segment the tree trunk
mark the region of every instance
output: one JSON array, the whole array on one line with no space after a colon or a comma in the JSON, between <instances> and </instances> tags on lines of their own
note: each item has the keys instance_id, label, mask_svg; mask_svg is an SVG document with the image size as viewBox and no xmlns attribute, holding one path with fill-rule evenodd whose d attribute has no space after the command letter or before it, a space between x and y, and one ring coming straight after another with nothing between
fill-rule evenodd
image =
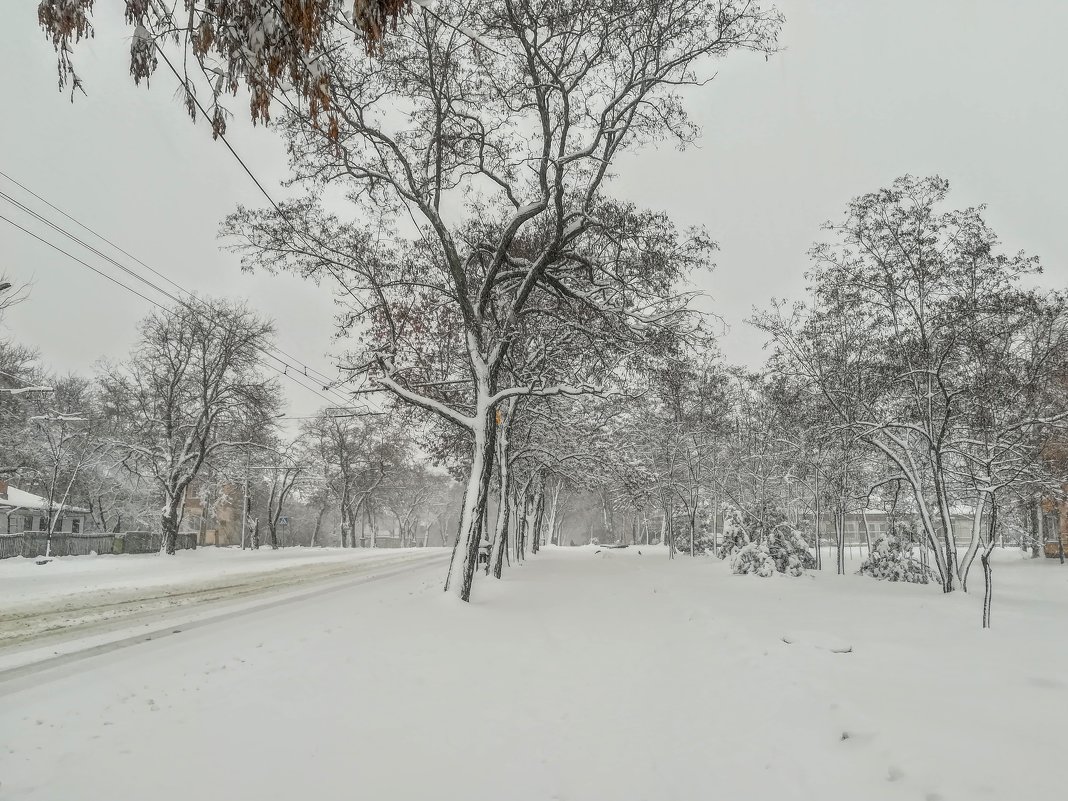
<instances>
[{"instance_id":1,"label":"tree trunk","mask_svg":"<svg viewBox=\"0 0 1068 801\"><path fill-rule=\"evenodd\" d=\"M605 536L606 540L612 540L618 544L619 540L614 531L614 518L610 507L610 503L607 492L601 492L603 522L605 529Z\"/></svg>"},{"instance_id":2,"label":"tree trunk","mask_svg":"<svg viewBox=\"0 0 1068 801\"><path fill-rule=\"evenodd\" d=\"M845 511L842 505L835 509L834 518L836 537L836 562L837 574L841 575L845 575L845 563L844 554L845 542L844 523Z\"/></svg>"},{"instance_id":3,"label":"tree trunk","mask_svg":"<svg viewBox=\"0 0 1068 801\"><path fill-rule=\"evenodd\" d=\"M445 585L446 590L452 589L465 602L469 601L475 571L477 567L481 525L491 482L495 444L495 418L486 400L488 390L481 388L476 414L472 460L466 485L457 536L457 545Z\"/></svg>"},{"instance_id":4,"label":"tree trunk","mask_svg":"<svg viewBox=\"0 0 1068 801\"><path fill-rule=\"evenodd\" d=\"M1038 558L1042 555L1044 536L1044 523L1041 497L1036 498L1033 510L1033 535L1031 545L1031 559Z\"/></svg>"},{"instance_id":5,"label":"tree trunk","mask_svg":"<svg viewBox=\"0 0 1068 801\"><path fill-rule=\"evenodd\" d=\"M992 580L991 555L994 546L997 514L997 508L995 499L992 495L991 502L989 540L981 556L981 560L984 576L984 594L982 627L987 629L991 626Z\"/></svg>"},{"instance_id":6,"label":"tree trunk","mask_svg":"<svg viewBox=\"0 0 1068 801\"><path fill-rule=\"evenodd\" d=\"M695 556L696 522L696 513L697 509L696 498L690 508L689 521L690 545L690 554L691 558Z\"/></svg>"},{"instance_id":7,"label":"tree trunk","mask_svg":"<svg viewBox=\"0 0 1068 801\"><path fill-rule=\"evenodd\" d=\"M525 551L527 535L530 523L531 507L531 497L524 490L520 515L516 532L516 551L515 555L518 562L525 560Z\"/></svg>"},{"instance_id":8,"label":"tree trunk","mask_svg":"<svg viewBox=\"0 0 1068 801\"><path fill-rule=\"evenodd\" d=\"M501 490L497 508L497 522L496 529L493 533L493 546L490 550L489 559L486 563L486 574L493 573L493 577L499 579L504 573L504 559L505 553L508 549L508 525L511 521L512 515L512 488L505 457L501 464L503 471L500 476Z\"/></svg>"},{"instance_id":9,"label":"tree trunk","mask_svg":"<svg viewBox=\"0 0 1068 801\"><path fill-rule=\"evenodd\" d=\"M548 507L549 511L546 527L548 531L548 540L550 544L554 543L560 545L556 538L557 528L557 516L558 504L561 487L561 481L555 481L549 495Z\"/></svg>"},{"instance_id":10,"label":"tree trunk","mask_svg":"<svg viewBox=\"0 0 1068 801\"><path fill-rule=\"evenodd\" d=\"M865 543L868 557L870 557L872 550L870 531L867 515L867 510L866 508L862 510L862 522L864 533Z\"/></svg>"},{"instance_id":11,"label":"tree trunk","mask_svg":"<svg viewBox=\"0 0 1068 801\"><path fill-rule=\"evenodd\" d=\"M491 570L494 578L501 579L503 571L504 552L508 545L509 518L511 514L512 478L510 468L510 429L515 400L511 399L504 412L504 418L498 431L497 442L497 466L499 489L499 498L493 543L486 567L487 575Z\"/></svg>"},{"instance_id":12,"label":"tree trunk","mask_svg":"<svg viewBox=\"0 0 1068 801\"><path fill-rule=\"evenodd\" d=\"M534 512L531 528L532 535L531 544L533 554L537 554L540 548L544 518L545 495L543 482L539 480L538 484L535 491Z\"/></svg>"},{"instance_id":13,"label":"tree trunk","mask_svg":"<svg viewBox=\"0 0 1068 801\"><path fill-rule=\"evenodd\" d=\"M821 521L820 506L819 479L819 472L817 467L814 473L814 530L815 552L816 570L822 570L822 559L821 536L820 525Z\"/></svg>"},{"instance_id":14,"label":"tree trunk","mask_svg":"<svg viewBox=\"0 0 1068 801\"><path fill-rule=\"evenodd\" d=\"M174 555L176 551L178 528L177 514L175 509L169 509L161 515L162 540L161 549L165 554Z\"/></svg>"},{"instance_id":15,"label":"tree trunk","mask_svg":"<svg viewBox=\"0 0 1068 801\"><path fill-rule=\"evenodd\" d=\"M317 547L318 543L318 539L321 529L322 521L327 509L325 504L319 508L310 542L310 547Z\"/></svg>"},{"instance_id":16,"label":"tree trunk","mask_svg":"<svg viewBox=\"0 0 1068 801\"><path fill-rule=\"evenodd\" d=\"M672 514L665 507L665 514L667 517L667 532L669 552L669 559L674 559L676 554L676 548L674 526L674 519Z\"/></svg>"},{"instance_id":17,"label":"tree trunk","mask_svg":"<svg viewBox=\"0 0 1068 801\"><path fill-rule=\"evenodd\" d=\"M951 515L940 454L935 453L932 459L932 478L935 490L939 513L942 522L944 555L943 592L948 593L955 589L958 571L956 547Z\"/></svg>"}]
</instances>

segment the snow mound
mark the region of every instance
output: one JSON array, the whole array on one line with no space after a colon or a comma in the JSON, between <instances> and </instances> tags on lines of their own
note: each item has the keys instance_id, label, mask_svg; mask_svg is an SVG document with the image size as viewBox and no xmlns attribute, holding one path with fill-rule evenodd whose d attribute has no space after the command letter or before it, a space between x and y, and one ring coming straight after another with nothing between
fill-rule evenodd
<instances>
[{"instance_id":1,"label":"snow mound","mask_svg":"<svg viewBox=\"0 0 1068 801\"><path fill-rule=\"evenodd\" d=\"M799 645L810 648L843 654L852 652L853 648L850 643L835 635L826 632L812 631L797 631L783 635L781 640L788 645Z\"/></svg>"}]
</instances>

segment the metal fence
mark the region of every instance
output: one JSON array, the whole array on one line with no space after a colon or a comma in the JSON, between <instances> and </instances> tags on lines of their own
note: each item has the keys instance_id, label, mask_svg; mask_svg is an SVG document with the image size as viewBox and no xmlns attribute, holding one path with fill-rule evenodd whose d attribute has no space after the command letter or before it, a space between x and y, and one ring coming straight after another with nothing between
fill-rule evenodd
<instances>
[{"instance_id":1,"label":"metal fence","mask_svg":"<svg viewBox=\"0 0 1068 801\"><path fill-rule=\"evenodd\" d=\"M53 534L50 539L46 533L26 532L20 534L0 535L0 559L15 557L36 558L48 554L52 556L77 556L95 554L136 554L157 552L161 549L162 541L161 535L149 532L101 533L75 534L65 533ZM179 534L177 540L177 549L196 549L196 534Z\"/></svg>"}]
</instances>

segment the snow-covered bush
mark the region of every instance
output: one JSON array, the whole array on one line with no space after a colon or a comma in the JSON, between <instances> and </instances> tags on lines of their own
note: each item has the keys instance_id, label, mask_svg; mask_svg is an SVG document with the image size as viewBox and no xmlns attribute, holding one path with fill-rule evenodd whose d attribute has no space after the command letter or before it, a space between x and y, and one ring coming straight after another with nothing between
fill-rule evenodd
<instances>
[{"instance_id":1,"label":"snow-covered bush","mask_svg":"<svg viewBox=\"0 0 1068 801\"><path fill-rule=\"evenodd\" d=\"M739 574L755 573L762 576L770 575L768 569L796 577L801 575L805 569L815 568L815 561L802 534L788 523L780 511L769 508L757 510L760 514L752 513L748 515L736 507L725 507L724 519L723 556L732 555L732 572Z\"/></svg>"},{"instance_id":2,"label":"snow-covered bush","mask_svg":"<svg viewBox=\"0 0 1068 801\"><path fill-rule=\"evenodd\" d=\"M743 521L743 512L735 506L727 505L724 508L724 517L721 554L724 558L735 554L750 543Z\"/></svg>"},{"instance_id":3,"label":"snow-covered bush","mask_svg":"<svg viewBox=\"0 0 1068 801\"><path fill-rule=\"evenodd\" d=\"M695 555L703 555L714 551L714 538L712 532L699 521L694 542L693 550ZM690 550L690 536L688 519L683 526L676 530L675 539L675 548L681 553L689 554Z\"/></svg>"},{"instance_id":4,"label":"snow-covered bush","mask_svg":"<svg viewBox=\"0 0 1068 801\"><path fill-rule=\"evenodd\" d=\"M732 572L739 575L754 574L764 578L771 577L776 570L776 564L769 553L767 546L763 544L750 543L740 548L734 555L731 564Z\"/></svg>"},{"instance_id":5,"label":"snow-covered bush","mask_svg":"<svg viewBox=\"0 0 1068 801\"><path fill-rule=\"evenodd\" d=\"M872 544L870 556L861 565L859 573L881 580L925 584L932 580L931 571L912 556L912 542L903 526L898 524L893 532L880 535Z\"/></svg>"},{"instance_id":6,"label":"snow-covered bush","mask_svg":"<svg viewBox=\"0 0 1068 801\"><path fill-rule=\"evenodd\" d=\"M815 568L815 558L809 550L808 546L800 532L786 523L781 523L772 529L767 538L767 550L775 565L777 571L796 577L802 575L804 570Z\"/></svg>"}]
</instances>

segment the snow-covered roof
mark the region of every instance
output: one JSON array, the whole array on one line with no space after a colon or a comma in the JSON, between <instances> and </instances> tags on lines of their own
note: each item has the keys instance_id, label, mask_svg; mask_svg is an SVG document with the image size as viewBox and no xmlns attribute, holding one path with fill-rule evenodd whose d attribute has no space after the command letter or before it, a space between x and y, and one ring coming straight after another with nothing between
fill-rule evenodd
<instances>
[{"instance_id":1,"label":"snow-covered roof","mask_svg":"<svg viewBox=\"0 0 1068 801\"><path fill-rule=\"evenodd\" d=\"M48 508L48 503L47 499L8 485L6 498L0 498L0 508L36 510L44 510ZM88 513L87 509L59 504L53 504L53 510L71 513Z\"/></svg>"}]
</instances>

